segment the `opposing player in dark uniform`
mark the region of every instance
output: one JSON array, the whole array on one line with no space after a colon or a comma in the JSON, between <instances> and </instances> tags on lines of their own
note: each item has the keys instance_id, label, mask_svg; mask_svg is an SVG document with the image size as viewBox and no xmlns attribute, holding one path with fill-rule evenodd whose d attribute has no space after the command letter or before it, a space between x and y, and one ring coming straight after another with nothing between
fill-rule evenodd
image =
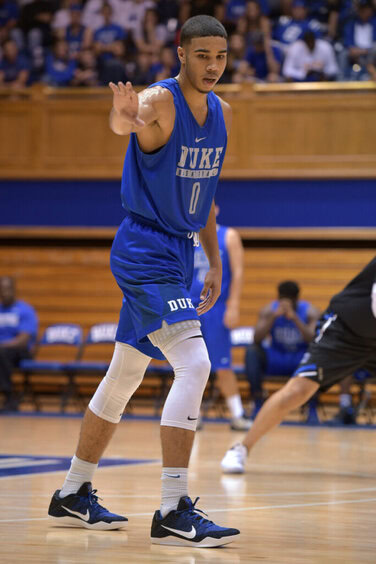
<instances>
[{"instance_id":1,"label":"opposing player in dark uniform","mask_svg":"<svg viewBox=\"0 0 376 564\"><path fill-rule=\"evenodd\" d=\"M203 393L210 371L210 362L200 328L199 315L211 308L220 294L222 272L216 230L214 197L224 157L231 117L231 108L211 91L226 67L227 35L221 23L209 16L197 16L188 20L182 27L178 54L182 67L178 76L155 84L138 94L133 89L131 84L110 84L113 94L113 107L110 119L111 130L120 135L131 134L124 165L121 195L126 216L116 235L111 252L111 269L124 295L111 365L90 403L83 422L78 447L62 489L54 493L48 514L57 523L96 529L124 528L127 518L111 513L99 505L91 485L92 476L130 398L140 384L151 358L166 358L174 369L175 377L161 416L162 468L162 503L152 522L151 537L152 543L183 546L213 547L229 543L240 533L237 529L219 527L199 514L188 495L187 479L188 465ZM192 281L194 244L198 243L198 232L210 266L206 276L197 310L193 305L189 290Z\"/></svg>"},{"instance_id":2,"label":"opposing player in dark uniform","mask_svg":"<svg viewBox=\"0 0 376 564\"><path fill-rule=\"evenodd\" d=\"M318 322L316 335L295 373L285 386L271 396L261 409L242 443L234 446L227 452L221 463L223 471L229 473L243 473L247 455L256 442L272 428L281 422L288 412L302 405L318 390L324 391L359 370L364 369L372 373L376 373L376 256L343 290L332 298L327 309Z\"/></svg>"}]
</instances>

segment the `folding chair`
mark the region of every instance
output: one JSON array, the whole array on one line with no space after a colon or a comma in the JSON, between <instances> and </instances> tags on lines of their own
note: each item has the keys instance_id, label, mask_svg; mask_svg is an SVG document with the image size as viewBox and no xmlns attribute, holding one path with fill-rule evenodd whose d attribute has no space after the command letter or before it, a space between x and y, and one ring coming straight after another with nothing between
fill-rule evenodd
<instances>
[{"instance_id":1,"label":"folding chair","mask_svg":"<svg viewBox=\"0 0 376 564\"><path fill-rule=\"evenodd\" d=\"M36 346L34 358L22 360L19 366L19 370L23 374L24 380L23 386L22 399L29 394L38 412L40 409L40 404L37 396L33 389L31 378L32 375L45 376L51 376L59 375L68 376L68 383L67 388L62 395L61 402L61 409L63 410L65 406L64 399L69 390L70 384L70 378L68 366L69 361L76 358L82 344L82 329L79 325L73 324L55 324L46 328Z\"/></svg>"}]
</instances>

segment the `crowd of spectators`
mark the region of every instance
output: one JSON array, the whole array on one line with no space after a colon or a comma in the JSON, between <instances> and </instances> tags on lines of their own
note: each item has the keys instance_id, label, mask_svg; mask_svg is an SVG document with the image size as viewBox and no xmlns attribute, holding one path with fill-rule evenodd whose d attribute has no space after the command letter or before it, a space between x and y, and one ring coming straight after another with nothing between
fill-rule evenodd
<instances>
[{"instance_id":1,"label":"crowd of spectators","mask_svg":"<svg viewBox=\"0 0 376 564\"><path fill-rule=\"evenodd\" d=\"M176 53L181 25L190 17L201 13L216 16L226 27L229 37L228 63L221 82L267 82L339 80L376 80L376 0L94 0L0 0L0 85L18 88L40 82L54 86L88 86L105 85L111 80L115 82L130 80L136 85L143 85L175 75L179 67Z\"/></svg>"}]
</instances>

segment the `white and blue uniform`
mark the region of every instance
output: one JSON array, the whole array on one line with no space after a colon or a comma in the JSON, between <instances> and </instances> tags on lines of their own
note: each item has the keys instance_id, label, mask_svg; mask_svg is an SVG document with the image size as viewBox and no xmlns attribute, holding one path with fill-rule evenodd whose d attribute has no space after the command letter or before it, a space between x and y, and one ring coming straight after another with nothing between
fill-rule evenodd
<instances>
[{"instance_id":1,"label":"white and blue uniform","mask_svg":"<svg viewBox=\"0 0 376 564\"><path fill-rule=\"evenodd\" d=\"M231 280L231 271L228 251L226 244L226 235L229 228L217 225L217 232L219 248L222 264L222 279L221 294L216 303L211 309L200 317L202 333L208 350L211 366L213 371L220 369L230 368L231 364L231 351L230 330L224 325L223 321ZM197 306L200 300L200 294L202 290L206 275L209 269L209 264L207 258L201 245L195 249L194 258L194 273L191 291L194 305Z\"/></svg>"},{"instance_id":2,"label":"white and blue uniform","mask_svg":"<svg viewBox=\"0 0 376 564\"><path fill-rule=\"evenodd\" d=\"M116 340L132 345L145 354L155 358L163 358L161 352L149 342L147 335L161 327L163 319L169 324L198 318L189 290L192 281L193 267L193 250L192 235L206 225L221 170L227 142L227 136L221 104L217 96L212 92L207 95L208 113L205 125L200 126L195 119L181 91L177 79L167 79L154 84L164 87L172 93L175 107L175 121L173 130L167 143L157 151L147 154L140 149L136 134L132 133L125 159L122 182L121 195L126 216L116 235L111 252L111 269L124 295Z\"/></svg>"}]
</instances>

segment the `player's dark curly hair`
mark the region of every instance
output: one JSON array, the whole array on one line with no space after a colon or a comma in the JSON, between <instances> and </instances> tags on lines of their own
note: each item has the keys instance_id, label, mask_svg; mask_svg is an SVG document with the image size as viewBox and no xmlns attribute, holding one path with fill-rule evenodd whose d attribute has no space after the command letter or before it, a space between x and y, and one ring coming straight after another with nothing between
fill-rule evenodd
<instances>
[{"instance_id":1,"label":"player's dark curly hair","mask_svg":"<svg viewBox=\"0 0 376 564\"><path fill-rule=\"evenodd\" d=\"M180 40L180 44L183 45L190 42L192 38L201 37L219 36L227 39L227 33L223 25L214 17L206 15L199 15L190 18L185 22L181 30Z\"/></svg>"}]
</instances>

